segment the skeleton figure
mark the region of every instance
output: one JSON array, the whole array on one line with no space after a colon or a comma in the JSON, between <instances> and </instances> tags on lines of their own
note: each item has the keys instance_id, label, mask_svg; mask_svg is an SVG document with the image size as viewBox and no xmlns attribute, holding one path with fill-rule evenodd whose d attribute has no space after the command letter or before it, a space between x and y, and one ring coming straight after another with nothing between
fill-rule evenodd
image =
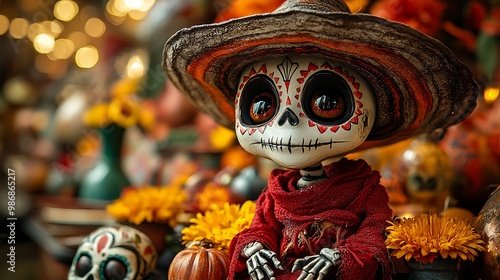
<instances>
[{"instance_id":1,"label":"skeleton figure","mask_svg":"<svg viewBox=\"0 0 500 280\"><path fill-rule=\"evenodd\" d=\"M346 279L351 280L390 279L392 270L384 241L384 229L392 214L385 189L379 184L380 174L362 160L348 160L343 156L353 151L395 143L421 133L449 126L461 121L473 110L479 90L469 69L455 57L451 51L439 42L407 26L362 13L351 14L343 0L288 0L274 12L244 17L220 23L195 26L180 30L166 42L164 52L164 67L171 81L194 104L221 124L235 128L239 143L250 153L269 158L287 169L274 169L270 175L268 185L257 200L255 216L251 226L234 237L231 244L229 279Z\"/></svg>"},{"instance_id":2,"label":"skeleton figure","mask_svg":"<svg viewBox=\"0 0 500 280\"><path fill-rule=\"evenodd\" d=\"M73 260L67 280L124 280L141 279L143 280L154 279L154 272L157 260L157 254L155 249L148 237L141 232L126 226L107 226L99 228L87 236L80 244Z\"/></svg>"},{"instance_id":3,"label":"skeleton figure","mask_svg":"<svg viewBox=\"0 0 500 280\"><path fill-rule=\"evenodd\" d=\"M236 99L236 133L241 146L251 153L269 158L287 168L300 169L300 178L293 186L297 193L305 188L320 188L319 183L329 179L321 164L323 160L330 158L340 158L364 142L373 125L376 109L374 98L369 85L361 75L349 67L323 58L296 55L269 59L251 64L242 71ZM341 231L335 219L319 220L329 209L316 212L310 211L318 220L298 223L289 217L282 219L271 214L265 214L263 220L272 224L271 220L276 219L285 226L270 231L282 231L284 235L303 234L297 241L313 243L315 234L336 234L323 239L316 245L309 245L308 249L317 253L297 258L297 254L284 251L279 255L270 246L258 241L247 244L241 251L242 257L247 258L248 272L252 279L271 278L275 276L274 267L280 270L286 270L280 260L291 259L295 260L290 272L302 271L297 273L298 279L321 279L342 262L341 247L331 246L337 242L335 235ZM379 235L378 242L383 242L380 234L383 227L384 219L389 219L391 212L387 205L387 198L384 194L375 197L382 198L377 203L378 213L365 213L371 219L378 220L379 228L373 228L369 231ZM319 229L296 232L297 228L311 227L315 222L321 223ZM372 193L384 193L381 186ZM368 227L358 224L353 226L367 229ZM278 237L282 240L294 240L286 237ZM294 246L285 243L280 248Z\"/></svg>"}]
</instances>

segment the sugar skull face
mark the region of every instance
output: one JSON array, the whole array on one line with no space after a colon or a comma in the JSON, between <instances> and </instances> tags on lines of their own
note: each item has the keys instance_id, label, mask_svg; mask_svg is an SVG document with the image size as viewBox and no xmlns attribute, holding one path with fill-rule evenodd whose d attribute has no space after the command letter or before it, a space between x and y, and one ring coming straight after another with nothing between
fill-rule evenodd
<instances>
[{"instance_id":1,"label":"sugar skull face","mask_svg":"<svg viewBox=\"0 0 500 280\"><path fill-rule=\"evenodd\" d=\"M82 241L76 253L68 276L68 280L112 280L125 279L129 280L136 279L154 279L154 270L156 265L157 257L156 251L148 237L142 233L130 227L122 226L115 227L102 227L93 232Z\"/></svg>"},{"instance_id":2,"label":"sugar skull face","mask_svg":"<svg viewBox=\"0 0 500 280\"><path fill-rule=\"evenodd\" d=\"M251 153L268 158L285 167L292 168L303 168L315 165L328 158L345 155L365 141L373 125L376 111L376 104L370 87L367 81L353 69L323 58L296 56L273 58L249 65L242 72L236 97L236 133L239 141L243 148Z\"/></svg>"}]
</instances>

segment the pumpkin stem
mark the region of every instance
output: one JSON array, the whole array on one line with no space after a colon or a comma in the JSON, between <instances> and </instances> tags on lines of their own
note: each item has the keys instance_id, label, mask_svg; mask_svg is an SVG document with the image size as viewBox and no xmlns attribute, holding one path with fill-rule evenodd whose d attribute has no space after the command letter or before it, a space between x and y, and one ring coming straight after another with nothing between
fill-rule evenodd
<instances>
[{"instance_id":1,"label":"pumpkin stem","mask_svg":"<svg viewBox=\"0 0 500 280\"><path fill-rule=\"evenodd\" d=\"M214 246L213 242L209 239L205 238L199 241L192 241L186 244L186 248L203 248L207 249L215 247Z\"/></svg>"}]
</instances>

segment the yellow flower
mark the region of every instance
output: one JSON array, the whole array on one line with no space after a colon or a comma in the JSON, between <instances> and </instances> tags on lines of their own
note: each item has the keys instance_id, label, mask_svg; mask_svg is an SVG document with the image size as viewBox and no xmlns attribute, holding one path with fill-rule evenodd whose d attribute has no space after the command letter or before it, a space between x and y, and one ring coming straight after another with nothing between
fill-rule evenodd
<instances>
[{"instance_id":1,"label":"yellow flower","mask_svg":"<svg viewBox=\"0 0 500 280\"><path fill-rule=\"evenodd\" d=\"M478 252L486 250L483 246L484 242L479 235L466 220L459 218L446 215L443 216L423 214L413 218L407 218L394 222L389 222L390 224L386 229L389 233L385 241L386 247L390 250L392 250L391 255L399 258L403 258L407 261L412 258L423 263L432 262L437 257L455 259L459 257L463 260L473 261L478 256Z\"/></svg>"},{"instance_id":2,"label":"yellow flower","mask_svg":"<svg viewBox=\"0 0 500 280\"><path fill-rule=\"evenodd\" d=\"M172 227L176 225L176 216L184 210L184 203L188 197L187 193L183 190L181 184L174 184L164 187L147 186L140 188L132 188L125 191L120 197L111 204L106 207L106 210L119 221L127 221L134 224L149 223L167 223Z\"/></svg>"},{"instance_id":3,"label":"yellow flower","mask_svg":"<svg viewBox=\"0 0 500 280\"><path fill-rule=\"evenodd\" d=\"M110 120L120 126L125 128L133 126L137 124L138 114L138 105L130 98L116 98L111 101L108 109L108 113Z\"/></svg>"},{"instance_id":4,"label":"yellow flower","mask_svg":"<svg viewBox=\"0 0 500 280\"><path fill-rule=\"evenodd\" d=\"M110 120L108 116L108 105L103 103L100 103L93 106L85 113L84 118L84 123L87 125L94 127L103 127L109 124Z\"/></svg>"},{"instance_id":5,"label":"yellow flower","mask_svg":"<svg viewBox=\"0 0 500 280\"><path fill-rule=\"evenodd\" d=\"M217 151L222 151L227 149L232 146L235 142L236 136L233 130L220 126L218 126L210 133L209 140L212 147L213 148Z\"/></svg>"},{"instance_id":6,"label":"yellow flower","mask_svg":"<svg viewBox=\"0 0 500 280\"><path fill-rule=\"evenodd\" d=\"M148 110L140 110L139 113L138 117L138 121L139 125L147 131L151 130L155 125L155 114L152 112Z\"/></svg>"},{"instance_id":7,"label":"yellow flower","mask_svg":"<svg viewBox=\"0 0 500 280\"><path fill-rule=\"evenodd\" d=\"M211 242L213 247L222 250L228 251L231 241L236 234L249 227L253 219L255 211L255 203L252 201L247 201L241 205L225 203L223 206L213 205L211 210L205 212L204 214L198 213L195 218L190 219L191 226L185 228L181 231L183 244L191 243L189 245L195 246L203 242Z\"/></svg>"},{"instance_id":8,"label":"yellow flower","mask_svg":"<svg viewBox=\"0 0 500 280\"><path fill-rule=\"evenodd\" d=\"M203 189L202 191L196 194L195 199L197 205L201 212L211 209L213 205L223 206L225 202L230 202L230 196L228 187L223 186L212 183L208 183Z\"/></svg>"},{"instance_id":9,"label":"yellow flower","mask_svg":"<svg viewBox=\"0 0 500 280\"><path fill-rule=\"evenodd\" d=\"M115 82L112 86L111 90L111 94L113 98L120 98L127 97L135 93L139 88L139 84L140 86L141 79L123 79Z\"/></svg>"}]
</instances>

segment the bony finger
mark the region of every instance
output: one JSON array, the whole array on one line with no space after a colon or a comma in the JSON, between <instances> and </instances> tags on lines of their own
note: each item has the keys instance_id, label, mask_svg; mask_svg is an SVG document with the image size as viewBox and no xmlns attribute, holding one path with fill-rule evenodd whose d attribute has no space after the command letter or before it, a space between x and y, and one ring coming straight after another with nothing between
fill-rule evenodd
<instances>
[{"instance_id":1,"label":"bony finger","mask_svg":"<svg viewBox=\"0 0 500 280\"><path fill-rule=\"evenodd\" d=\"M257 275L257 277L259 280L263 280L265 279L264 277L264 273L262 271L261 267L256 267L255 271Z\"/></svg>"},{"instance_id":2,"label":"bony finger","mask_svg":"<svg viewBox=\"0 0 500 280\"><path fill-rule=\"evenodd\" d=\"M251 280L259 280L257 277L255 270L251 270L253 271L249 271L249 275Z\"/></svg>"},{"instance_id":3,"label":"bony finger","mask_svg":"<svg viewBox=\"0 0 500 280\"><path fill-rule=\"evenodd\" d=\"M316 275L315 274L310 272L306 278L305 280L315 280L316 279Z\"/></svg>"},{"instance_id":4,"label":"bony finger","mask_svg":"<svg viewBox=\"0 0 500 280\"><path fill-rule=\"evenodd\" d=\"M309 274L305 271L302 271L300 275L297 279L298 280L305 280L308 275Z\"/></svg>"},{"instance_id":5,"label":"bony finger","mask_svg":"<svg viewBox=\"0 0 500 280\"><path fill-rule=\"evenodd\" d=\"M304 260L303 259L299 259L297 260L296 260L292 269L292 273L299 270L300 269L302 269Z\"/></svg>"},{"instance_id":6,"label":"bony finger","mask_svg":"<svg viewBox=\"0 0 500 280\"><path fill-rule=\"evenodd\" d=\"M274 276L274 272L273 271L267 263L262 265L262 270L263 268L265 275L266 273L267 277L272 278Z\"/></svg>"},{"instance_id":7,"label":"bony finger","mask_svg":"<svg viewBox=\"0 0 500 280\"><path fill-rule=\"evenodd\" d=\"M275 255L272 259L273 263L275 267L281 270L284 270L284 268L281 263Z\"/></svg>"},{"instance_id":8,"label":"bony finger","mask_svg":"<svg viewBox=\"0 0 500 280\"><path fill-rule=\"evenodd\" d=\"M321 265L320 263L321 259L320 258L316 258L314 259L313 259L305 266L303 268L304 271L309 271L307 272L313 271L315 267L317 267L318 264Z\"/></svg>"},{"instance_id":9,"label":"bony finger","mask_svg":"<svg viewBox=\"0 0 500 280\"><path fill-rule=\"evenodd\" d=\"M320 269L319 268L317 280L322 280L326 274L328 274L333 266L331 263L332 262L326 262L324 266Z\"/></svg>"}]
</instances>

